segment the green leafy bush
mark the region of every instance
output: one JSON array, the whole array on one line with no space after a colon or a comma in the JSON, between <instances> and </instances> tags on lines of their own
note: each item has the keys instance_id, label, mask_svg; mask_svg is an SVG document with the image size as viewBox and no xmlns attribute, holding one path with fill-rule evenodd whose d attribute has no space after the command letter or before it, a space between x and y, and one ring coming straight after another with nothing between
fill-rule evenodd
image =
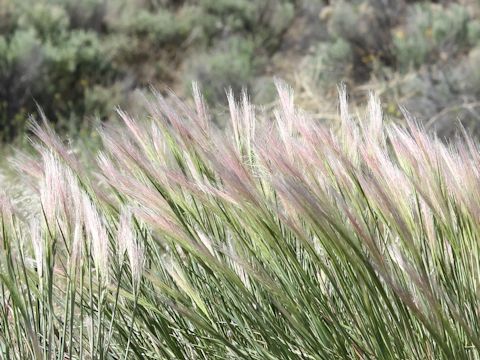
<instances>
[{"instance_id":1,"label":"green leafy bush","mask_svg":"<svg viewBox=\"0 0 480 360\"><path fill-rule=\"evenodd\" d=\"M332 42L323 42L318 45L315 53L311 58L308 64L311 68L310 73L315 82L322 84L330 84L334 83L338 84L342 80L348 79L351 74L352 68L352 60L353 56L351 44L342 38L338 38Z\"/></svg>"},{"instance_id":2,"label":"green leafy bush","mask_svg":"<svg viewBox=\"0 0 480 360\"><path fill-rule=\"evenodd\" d=\"M243 87L247 88L254 74L255 68L254 45L252 41L245 40L241 38L232 38L228 42L221 44L213 51L207 54L203 54L191 61L190 67L191 75L187 77L188 81L185 86L191 86L191 79L194 79L203 85L204 95L209 102L217 102L224 98L227 88L232 87L238 94Z\"/></svg>"},{"instance_id":3,"label":"green leafy bush","mask_svg":"<svg viewBox=\"0 0 480 360\"><path fill-rule=\"evenodd\" d=\"M447 7L440 6L433 4L418 4L412 8L406 16L407 21L404 29L400 29L395 32L394 41L395 52L399 67L404 70L410 66L420 66L428 61L432 61L432 56L438 56L442 53L453 54L468 45L469 39L469 34L468 27L470 20L467 8L458 4L453 4ZM470 31L471 41L474 36L474 27Z\"/></svg>"},{"instance_id":4,"label":"green leafy bush","mask_svg":"<svg viewBox=\"0 0 480 360\"><path fill-rule=\"evenodd\" d=\"M48 117L62 127L66 127L69 118L74 115L81 121L83 116L92 113L94 109L85 108L82 101L91 84L109 84L119 71L111 62L116 53L108 51L112 48L104 42L93 30L71 29L66 9L51 2L27 3L18 4L21 10L10 33L3 36L0 43L0 80L4 86L0 93L0 97L4 105L0 114L0 134L3 139L11 139L21 132L29 113L35 112L37 104L42 107ZM77 120L76 127L81 125Z\"/></svg>"},{"instance_id":5,"label":"green leafy bush","mask_svg":"<svg viewBox=\"0 0 480 360\"><path fill-rule=\"evenodd\" d=\"M385 109L389 115L401 120L398 104L408 107L431 130L437 131L442 138L451 136L457 131L459 122L476 133L480 117L478 82L473 58L480 39L478 16L480 12L479 4L473 1L455 2L360 0L331 2L320 10L318 26L324 26L324 31L309 48L309 53L303 58L301 69L290 68L300 74L296 78L300 79L298 88L304 92L305 102L311 109L328 117L329 111L315 108L319 98L330 97L339 81L345 81L353 89L352 96L356 102L365 98L365 89L376 88L387 100Z\"/></svg>"},{"instance_id":6,"label":"green leafy bush","mask_svg":"<svg viewBox=\"0 0 480 360\"><path fill-rule=\"evenodd\" d=\"M480 42L480 6L473 0L451 2L380 0L333 1L281 0L252 1L248 0L141 0L137 1L73 0L2 0L0 11L0 139L11 139L22 133L28 114L35 114L38 119L37 103L58 130L86 128L92 115L107 120L115 100L120 106L131 103L132 94L138 89L143 90L152 85L162 91L171 87L186 97L192 80L200 81L210 105L217 104L225 97L224 89L231 84L237 91L243 87L251 90L255 101L268 101L272 98L261 84L268 78L281 77L293 82L312 111L324 113L324 109L315 108L320 102L329 104L338 81L345 80L352 89L352 98L360 102L365 96L363 89L374 87L388 97L389 114L399 116L394 104L408 104L413 109L419 109L422 117L435 116L446 108L465 107L476 95L474 71L467 66L469 54ZM421 81L410 81L414 72Z\"/></svg>"},{"instance_id":7,"label":"green leafy bush","mask_svg":"<svg viewBox=\"0 0 480 360\"><path fill-rule=\"evenodd\" d=\"M260 72L268 62L268 57L281 43L282 35L288 28L294 17L295 11L294 4L289 1L271 1L259 2L222 0L218 1L203 0L199 3L203 12L216 19L218 23L216 27L216 33L231 35L226 38L213 43L209 50L194 57L188 61L189 76L184 78L186 88L190 87L191 81L195 80L201 83L207 100L211 103L217 103L225 97L225 89L230 86L238 93L243 88L250 89L253 85L252 78Z\"/></svg>"},{"instance_id":8,"label":"green leafy bush","mask_svg":"<svg viewBox=\"0 0 480 360\"><path fill-rule=\"evenodd\" d=\"M295 8L291 1L250 2L246 1L160 1L134 3L127 1L106 2L101 0L78 1L40 0L8 0L0 10L0 22L2 29L0 40L0 82L4 85L0 91L0 139L11 139L22 132L29 113L37 113L37 104L41 106L47 117L60 129L73 129L82 127L83 119L94 115L104 119L112 112L113 100L125 103L133 90L159 84L189 83L196 78L204 78L209 80L208 99L216 100L226 84L247 82L262 61L253 61L253 52L264 57L281 42L281 36L293 19ZM187 54L199 54L206 63L192 65L188 75L178 74L188 60ZM232 51L223 55L221 51Z\"/></svg>"}]
</instances>

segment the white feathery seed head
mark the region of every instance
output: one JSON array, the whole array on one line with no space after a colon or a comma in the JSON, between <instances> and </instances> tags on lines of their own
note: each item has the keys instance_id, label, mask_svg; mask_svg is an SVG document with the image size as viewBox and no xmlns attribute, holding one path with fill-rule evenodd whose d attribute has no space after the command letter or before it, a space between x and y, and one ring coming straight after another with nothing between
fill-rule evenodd
<instances>
[{"instance_id":1,"label":"white feathery seed head","mask_svg":"<svg viewBox=\"0 0 480 360\"><path fill-rule=\"evenodd\" d=\"M136 287L138 287L143 273L145 262L145 250L142 241L139 237L133 237L131 241L127 245L127 252L129 260L132 276L133 282Z\"/></svg>"},{"instance_id":2,"label":"white feathery seed head","mask_svg":"<svg viewBox=\"0 0 480 360\"><path fill-rule=\"evenodd\" d=\"M85 227L90 241L90 251L92 254L96 269L105 281L108 279L108 265L109 261L108 244L108 234L104 224L104 222L95 206L85 193L82 198L82 208Z\"/></svg>"},{"instance_id":3,"label":"white feathery seed head","mask_svg":"<svg viewBox=\"0 0 480 360\"><path fill-rule=\"evenodd\" d=\"M44 249L44 245L41 232L40 226L38 220L34 219L31 223L30 228L30 235L33 249L34 253L34 257L36 270L40 279L43 275L43 267Z\"/></svg>"},{"instance_id":4,"label":"white feathery seed head","mask_svg":"<svg viewBox=\"0 0 480 360\"><path fill-rule=\"evenodd\" d=\"M44 175L40 187L40 196L43 209L47 222L50 227L54 227L57 221L62 193L65 189L63 176L59 162L52 152L47 150L42 152L42 155L44 167Z\"/></svg>"},{"instance_id":5,"label":"white feathery seed head","mask_svg":"<svg viewBox=\"0 0 480 360\"><path fill-rule=\"evenodd\" d=\"M123 263L125 254L127 254L132 276L133 282L136 287L138 287L143 273L145 258L145 249L141 238L136 233L134 229L134 225L132 211L129 207L123 207L121 211L118 228L117 239L119 262Z\"/></svg>"},{"instance_id":6,"label":"white feathery seed head","mask_svg":"<svg viewBox=\"0 0 480 360\"><path fill-rule=\"evenodd\" d=\"M130 243L134 242L135 235L132 229L132 213L131 209L127 207L123 207L120 214L117 236L118 253L120 265L123 261Z\"/></svg>"},{"instance_id":7,"label":"white feathery seed head","mask_svg":"<svg viewBox=\"0 0 480 360\"><path fill-rule=\"evenodd\" d=\"M0 190L0 216L4 219L2 220L6 221L11 218L14 212L12 202L11 200L6 193L2 190L1 192Z\"/></svg>"}]
</instances>

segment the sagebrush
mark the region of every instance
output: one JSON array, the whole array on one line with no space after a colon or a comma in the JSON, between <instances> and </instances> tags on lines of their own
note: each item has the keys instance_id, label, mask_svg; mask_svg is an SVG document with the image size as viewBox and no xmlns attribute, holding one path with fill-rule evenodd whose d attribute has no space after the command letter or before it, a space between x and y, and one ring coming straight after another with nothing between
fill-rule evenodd
<instances>
[{"instance_id":1,"label":"sagebrush","mask_svg":"<svg viewBox=\"0 0 480 360\"><path fill-rule=\"evenodd\" d=\"M134 113L141 112L135 95L152 85L161 90L170 86L182 97L189 97L191 80L203 83L203 95L214 111L223 112L224 89L229 86L238 92L245 86L255 103L269 106L276 99L272 75L287 79L297 91L297 103L327 120L334 112L335 84L344 80L349 86L352 103L364 103L365 89L374 89L384 98L386 114L401 119L397 104L406 106L442 136L451 136L455 131L456 117L478 134L480 74L478 67L480 52L480 6L477 0L448 1L378 0L329 1L325 0L82 0L0 0L0 142L23 139L27 117L33 113L39 118L38 103L58 131L64 134L89 135L91 119L109 120L118 104Z\"/></svg>"}]
</instances>

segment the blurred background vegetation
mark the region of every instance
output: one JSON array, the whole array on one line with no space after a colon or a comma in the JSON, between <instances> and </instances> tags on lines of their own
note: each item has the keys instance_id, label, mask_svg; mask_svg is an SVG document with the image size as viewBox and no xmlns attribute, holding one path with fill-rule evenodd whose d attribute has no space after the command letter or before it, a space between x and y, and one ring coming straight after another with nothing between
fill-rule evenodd
<instances>
[{"instance_id":1,"label":"blurred background vegetation","mask_svg":"<svg viewBox=\"0 0 480 360\"><path fill-rule=\"evenodd\" d=\"M364 0L343 1L306 0L0 0L0 140L6 143L24 134L29 115L39 117L38 106L42 108L46 116L59 130L74 134L87 133L94 120L103 121L114 115L113 108L118 105L130 111L138 111L138 93L152 86L160 91L170 88L183 97L189 98L191 80L199 80L208 103L220 112L225 103L225 89L230 85L237 93L245 86L255 103L268 107L275 99L273 76L283 78L296 90L298 104L322 119L334 118L336 111L336 84L346 82L353 101L363 102L368 90L376 90L382 97L386 114L392 118L400 117L398 104L404 106L442 136L452 135L459 120L472 132L480 128L480 4L477 0L451 1Z\"/></svg>"}]
</instances>

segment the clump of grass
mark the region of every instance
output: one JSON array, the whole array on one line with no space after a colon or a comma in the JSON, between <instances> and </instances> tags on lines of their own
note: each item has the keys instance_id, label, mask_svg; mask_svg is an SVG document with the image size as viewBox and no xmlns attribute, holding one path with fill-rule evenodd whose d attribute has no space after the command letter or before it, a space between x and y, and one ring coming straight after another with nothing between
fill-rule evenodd
<instances>
[{"instance_id":1,"label":"clump of grass","mask_svg":"<svg viewBox=\"0 0 480 360\"><path fill-rule=\"evenodd\" d=\"M105 150L97 156L97 169L85 168L47 127L35 127L39 160L23 158L16 163L38 197L38 208L24 215L7 196L1 196L0 327L0 354L9 359L346 359L479 359L478 291L479 277L479 149L466 135L464 142L448 146L429 136L405 113L407 127L383 123L380 101L372 94L365 118L360 121L349 113L345 90L340 88L341 127L336 131L314 121L295 107L292 92L279 84L279 105L272 118L259 118L245 95L239 104L229 95L231 126L222 132L215 127L196 87L194 109L173 97L168 101L161 97L149 104L151 115L149 121L137 121L120 111L124 125L100 129Z\"/></svg>"}]
</instances>

